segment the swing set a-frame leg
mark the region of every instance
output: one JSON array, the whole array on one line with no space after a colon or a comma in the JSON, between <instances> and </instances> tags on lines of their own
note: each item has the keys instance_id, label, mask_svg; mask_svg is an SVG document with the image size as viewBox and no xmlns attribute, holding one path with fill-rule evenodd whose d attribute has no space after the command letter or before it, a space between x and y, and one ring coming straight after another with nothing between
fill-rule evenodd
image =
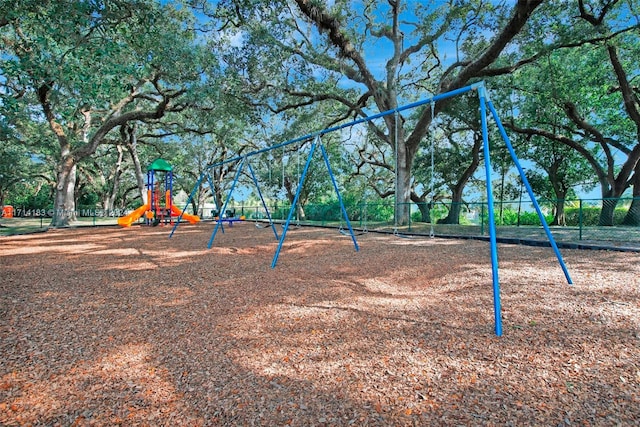
<instances>
[{"instance_id":1,"label":"swing set a-frame leg","mask_svg":"<svg viewBox=\"0 0 640 427\"><path fill-rule=\"evenodd\" d=\"M295 210L296 210L302 188L306 177L315 151L319 144L325 164L326 165L338 198L344 218L348 226L356 251L360 250L359 248L345 208L330 165L327 153L322 144L319 136L316 136L311 146L304 168L300 177L295 196L287 217L271 266L271 268L275 268L279 257L279 255Z\"/></svg>"}]
</instances>

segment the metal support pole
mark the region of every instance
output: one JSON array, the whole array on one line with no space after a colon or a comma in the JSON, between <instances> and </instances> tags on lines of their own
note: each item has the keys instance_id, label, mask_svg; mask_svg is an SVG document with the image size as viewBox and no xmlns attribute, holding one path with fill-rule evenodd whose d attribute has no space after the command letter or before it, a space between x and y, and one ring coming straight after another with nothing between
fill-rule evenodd
<instances>
[{"instance_id":1,"label":"metal support pole","mask_svg":"<svg viewBox=\"0 0 640 427\"><path fill-rule=\"evenodd\" d=\"M329 161L328 156L324 147L320 142L320 149L331 179L333 185L341 208L342 213L350 233L356 251L360 250L359 249L354 232L345 207L340 193L333 173Z\"/></svg>"},{"instance_id":2,"label":"metal support pole","mask_svg":"<svg viewBox=\"0 0 640 427\"><path fill-rule=\"evenodd\" d=\"M284 241L294 212L296 210L301 191L314 153L317 146L319 145L326 165L339 201L341 208L343 214L352 237L356 251L360 250L359 249L355 236L340 194L333 174L331 169L326 151L322 145L319 136L316 136L312 144L301 176L298 183L295 196L285 223L275 255L272 262L271 267L275 268Z\"/></svg>"},{"instance_id":3,"label":"metal support pole","mask_svg":"<svg viewBox=\"0 0 640 427\"><path fill-rule=\"evenodd\" d=\"M202 173L196 183L193 189L189 195L186 202L171 231L168 237L171 238L181 221L183 215L185 211L189 205L195 193L200 187L202 181L205 175Z\"/></svg>"},{"instance_id":4,"label":"metal support pole","mask_svg":"<svg viewBox=\"0 0 640 427\"><path fill-rule=\"evenodd\" d=\"M271 268L275 268L278 258L290 224L293 213L296 208L302 187L308 171L311 161L313 155L317 145L316 141L320 139L317 135L313 143L312 143L308 157L297 187L295 196L292 204L282 232L280 238L274 257L272 261Z\"/></svg>"},{"instance_id":5,"label":"metal support pole","mask_svg":"<svg viewBox=\"0 0 640 427\"><path fill-rule=\"evenodd\" d=\"M222 224L222 220L223 220L222 216L225 211L229 201L232 195L241 173L246 161L246 155L241 161L235 176L231 187L227 197L223 205L222 211L219 213L218 220L215 227L207 246L209 250L211 248L216 234L218 230Z\"/></svg>"},{"instance_id":6,"label":"metal support pole","mask_svg":"<svg viewBox=\"0 0 640 427\"><path fill-rule=\"evenodd\" d=\"M253 181L256 187L259 196L266 213L270 225L274 233L276 239L278 239L278 235L277 231L273 222L268 208L264 199L258 183L258 181L252 168L251 163L248 163L249 170Z\"/></svg>"},{"instance_id":7,"label":"metal support pole","mask_svg":"<svg viewBox=\"0 0 640 427\"><path fill-rule=\"evenodd\" d=\"M490 100L488 100L487 104L495 120L501 135L515 164L524 185L527 191L537 213L550 243L552 247L568 283L569 284L573 284L573 283L567 268L546 220L536 199L532 189L517 157L510 141L495 109Z\"/></svg>"},{"instance_id":8,"label":"metal support pole","mask_svg":"<svg viewBox=\"0 0 640 427\"><path fill-rule=\"evenodd\" d=\"M502 336L501 306L499 281L496 231L491 178L491 167L486 112L486 95L484 86L479 86L478 92L480 103L480 113L482 129L484 160L486 176L486 181L489 221L489 231L492 271L493 292L494 302L494 310L495 332L497 336Z\"/></svg>"},{"instance_id":9,"label":"metal support pole","mask_svg":"<svg viewBox=\"0 0 640 427\"><path fill-rule=\"evenodd\" d=\"M220 207L217 202L216 197L215 190L215 186L212 179L210 174L208 173L206 174L207 178L207 181L211 190L215 208L218 213L218 217L220 214ZM216 219L214 215L212 215L212 219ZM204 216L204 211L203 213L203 218Z\"/></svg>"}]
</instances>

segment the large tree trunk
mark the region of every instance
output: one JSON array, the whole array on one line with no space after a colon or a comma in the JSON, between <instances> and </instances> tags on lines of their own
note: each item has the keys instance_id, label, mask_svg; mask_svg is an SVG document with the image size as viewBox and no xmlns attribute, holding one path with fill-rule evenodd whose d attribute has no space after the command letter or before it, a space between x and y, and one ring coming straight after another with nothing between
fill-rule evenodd
<instances>
[{"instance_id":1,"label":"large tree trunk","mask_svg":"<svg viewBox=\"0 0 640 427\"><path fill-rule=\"evenodd\" d=\"M398 140L396 154L396 185L395 192L396 196L395 217L394 223L399 226L409 224L410 220L411 201L412 189L411 181L412 175L412 167L415 154L418 147L409 147L405 142L402 133L402 129L398 128Z\"/></svg>"},{"instance_id":2,"label":"large tree trunk","mask_svg":"<svg viewBox=\"0 0 640 427\"><path fill-rule=\"evenodd\" d=\"M212 176L213 182L213 194L214 202L216 206L216 210L220 211L223 207L223 199L222 184L224 176L223 171L221 166L213 171L213 178Z\"/></svg>"},{"instance_id":3,"label":"large tree trunk","mask_svg":"<svg viewBox=\"0 0 640 427\"><path fill-rule=\"evenodd\" d=\"M556 226L566 226L565 203L564 197L560 198L557 198L556 201L555 211L555 215L551 224L549 225Z\"/></svg>"},{"instance_id":4,"label":"large tree trunk","mask_svg":"<svg viewBox=\"0 0 640 427\"><path fill-rule=\"evenodd\" d=\"M462 204L462 196L464 188L464 185L458 185L452 193L452 198L449 211L446 217L437 221L438 223L443 224L459 224L461 210Z\"/></svg>"},{"instance_id":5,"label":"large tree trunk","mask_svg":"<svg viewBox=\"0 0 640 427\"><path fill-rule=\"evenodd\" d=\"M433 206L432 202L427 202L427 198L426 195L422 196L418 196L417 194L413 193L410 199L415 203L419 210L421 217L420 222L431 223L430 212Z\"/></svg>"},{"instance_id":6,"label":"large tree trunk","mask_svg":"<svg viewBox=\"0 0 640 427\"><path fill-rule=\"evenodd\" d=\"M75 208L75 190L77 166L77 161L71 153L71 146L64 129L57 121L50 104L49 95L54 82L50 81L41 85L37 90L37 95L44 114L50 128L57 138L60 148L60 160L57 166L57 177L54 200L54 210L51 225L53 227L60 227L69 226L71 222L76 219Z\"/></svg>"},{"instance_id":7,"label":"large tree trunk","mask_svg":"<svg viewBox=\"0 0 640 427\"><path fill-rule=\"evenodd\" d=\"M421 220L422 222L431 223L431 219L430 214L432 204L430 203L418 203L417 205L421 215Z\"/></svg>"},{"instance_id":8,"label":"large tree trunk","mask_svg":"<svg viewBox=\"0 0 640 427\"><path fill-rule=\"evenodd\" d=\"M204 213L197 212L199 211L199 204L197 198L196 199L195 197L191 199L191 206L194 214L197 215L203 215ZM181 208L183 207L178 207Z\"/></svg>"},{"instance_id":9,"label":"large tree trunk","mask_svg":"<svg viewBox=\"0 0 640 427\"><path fill-rule=\"evenodd\" d=\"M471 151L471 164L466 169L452 190L452 201L448 215L443 219L438 220L438 223L447 224L459 224L459 220L462 204L463 193L466 185L477 169L480 163L480 149L481 151L483 141L481 133L477 132L474 132L474 144Z\"/></svg>"},{"instance_id":10,"label":"large tree trunk","mask_svg":"<svg viewBox=\"0 0 640 427\"><path fill-rule=\"evenodd\" d=\"M634 193L634 197L627 213L623 221L623 225L636 227L640 226L640 195L635 195ZM634 191L635 194L635 188Z\"/></svg>"},{"instance_id":11,"label":"large tree trunk","mask_svg":"<svg viewBox=\"0 0 640 427\"><path fill-rule=\"evenodd\" d=\"M629 182L623 179L624 175L628 176L629 175L622 170L613 181L613 185L607 191L603 191L603 202L598 225L601 226L614 226L614 216L615 210L620 198L626 189L628 188ZM624 170L630 159L626 160ZM640 143L634 150L640 147Z\"/></svg>"},{"instance_id":12,"label":"large tree trunk","mask_svg":"<svg viewBox=\"0 0 640 427\"><path fill-rule=\"evenodd\" d=\"M567 186L563 181L560 173L559 172L562 163L566 161L563 157L556 157L549 167L546 170L553 189L556 201L555 205L554 218L550 225L559 226L566 226L566 219L564 207L566 197L569 190L566 186Z\"/></svg>"},{"instance_id":13,"label":"large tree trunk","mask_svg":"<svg viewBox=\"0 0 640 427\"><path fill-rule=\"evenodd\" d=\"M113 182L110 194L108 198L107 202L104 207L105 210L110 211L114 209L115 202L120 185L120 178L123 172L122 169L123 154L123 150L121 146L117 144L116 148L118 153L118 157L116 162L115 169L113 176Z\"/></svg>"},{"instance_id":14,"label":"large tree trunk","mask_svg":"<svg viewBox=\"0 0 640 427\"><path fill-rule=\"evenodd\" d=\"M290 176L285 176L284 182L284 186L286 191L287 199L290 205L292 205L295 199L297 188L300 182L296 180L292 180ZM306 202L307 198L304 193L304 184L301 189L298 198L298 202L296 208L296 215L294 219L299 220L305 220L305 214L303 206Z\"/></svg>"},{"instance_id":15,"label":"large tree trunk","mask_svg":"<svg viewBox=\"0 0 640 427\"><path fill-rule=\"evenodd\" d=\"M640 226L640 161L635 168L634 174L632 178L633 192L633 199L623 221L623 225L632 226Z\"/></svg>"},{"instance_id":16,"label":"large tree trunk","mask_svg":"<svg viewBox=\"0 0 640 427\"><path fill-rule=\"evenodd\" d=\"M135 124L127 124L123 126L122 132L126 134L123 138L125 140L126 146L131 156L134 166L134 171L137 185L141 200L145 205L147 202L146 177L141 166L137 151L137 139L135 133L136 128Z\"/></svg>"},{"instance_id":17,"label":"large tree trunk","mask_svg":"<svg viewBox=\"0 0 640 427\"><path fill-rule=\"evenodd\" d=\"M62 227L69 226L72 222L76 220L75 189L77 164L71 155L64 157L59 166L59 170L57 176L57 182L54 200L54 208L53 217L51 222L51 226L56 227Z\"/></svg>"},{"instance_id":18,"label":"large tree trunk","mask_svg":"<svg viewBox=\"0 0 640 427\"><path fill-rule=\"evenodd\" d=\"M598 225L601 226L614 226L614 215L615 209L619 200L619 197L608 197L603 199L602 209L601 210Z\"/></svg>"}]
</instances>

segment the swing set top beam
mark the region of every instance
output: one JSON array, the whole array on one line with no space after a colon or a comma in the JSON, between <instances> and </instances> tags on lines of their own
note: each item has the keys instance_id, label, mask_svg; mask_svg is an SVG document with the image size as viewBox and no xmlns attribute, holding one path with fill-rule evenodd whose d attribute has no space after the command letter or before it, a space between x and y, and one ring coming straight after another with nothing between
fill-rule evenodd
<instances>
[{"instance_id":1,"label":"swing set top beam","mask_svg":"<svg viewBox=\"0 0 640 427\"><path fill-rule=\"evenodd\" d=\"M385 111L369 116L362 117L358 119L295 138L270 147L257 150L206 166L205 171L230 163L238 162L244 158L248 158L256 155L274 150L300 142L312 140L317 137L356 125L374 120L382 117L436 102L449 98L457 96L485 86L484 80L455 90L436 95L430 98L428 98Z\"/></svg>"}]
</instances>

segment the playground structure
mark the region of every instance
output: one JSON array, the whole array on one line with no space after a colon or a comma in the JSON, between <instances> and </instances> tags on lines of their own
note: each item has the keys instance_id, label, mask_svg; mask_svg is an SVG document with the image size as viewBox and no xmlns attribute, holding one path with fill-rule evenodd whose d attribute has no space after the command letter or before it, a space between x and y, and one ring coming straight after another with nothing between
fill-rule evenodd
<instances>
[{"instance_id":1,"label":"playground structure","mask_svg":"<svg viewBox=\"0 0 640 427\"><path fill-rule=\"evenodd\" d=\"M173 218L183 218L191 224L197 223L200 219L197 215L192 215L184 212L174 205L172 197L173 189L173 168L165 159L157 159L148 167L147 174L147 202L127 215L118 218L118 224L123 227L129 227L143 217L147 225L156 225L173 223ZM161 178L157 173L164 173L164 179Z\"/></svg>"},{"instance_id":2,"label":"playground structure","mask_svg":"<svg viewBox=\"0 0 640 427\"><path fill-rule=\"evenodd\" d=\"M5 218L13 218L14 214L14 210L13 206L9 205L4 205L2 208L2 214L1 216Z\"/></svg>"},{"instance_id":3,"label":"playground structure","mask_svg":"<svg viewBox=\"0 0 640 427\"><path fill-rule=\"evenodd\" d=\"M229 163L239 163L235 176L222 210L225 211L243 169L247 167L257 191L278 244L271 266L275 267L300 196L300 192L316 149L320 151L332 181L348 231L341 230L351 236L356 252L359 249L355 234L350 222L328 159L321 137L326 134L337 131L389 115L395 115L396 122L400 112L423 106L430 105L432 113L436 102L461 95L475 90L479 98L487 197L489 235L493 290L495 334L502 336L502 327L496 226L491 179L491 166L487 117L490 113L506 146L543 227L547 238L554 252L568 284L573 282L546 220L496 110L488 96L486 84L483 81L423 100L372 115L306 135L272 146L216 163L208 166L197 181L187 201L186 207L206 177L211 183L209 172L212 168ZM251 157L293 144L312 141L304 169L298 183L295 196L282 231L279 237L275 228L250 162ZM211 248L217 232L222 225L222 220L218 220L207 247ZM179 222L174 225L169 237L171 238L176 230ZM398 204L398 199L396 190L396 213Z\"/></svg>"}]
</instances>

